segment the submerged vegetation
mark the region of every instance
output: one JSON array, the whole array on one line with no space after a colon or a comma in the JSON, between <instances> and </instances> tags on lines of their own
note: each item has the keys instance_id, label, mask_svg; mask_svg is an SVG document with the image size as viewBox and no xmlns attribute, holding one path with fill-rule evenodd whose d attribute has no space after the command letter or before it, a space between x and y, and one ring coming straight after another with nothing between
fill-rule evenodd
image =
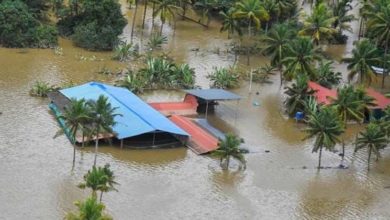
<instances>
[{"instance_id":1,"label":"submerged vegetation","mask_svg":"<svg viewBox=\"0 0 390 220\"><path fill-rule=\"evenodd\" d=\"M214 67L214 71L206 77L210 79L211 85L211 86L215 88L228 89L234 88L238 86L239 82L239 74L237 74L237 70L235 67L225 68L220 68Z\"/></svg>"},{"instance_id":2,"label":"submerged vegetation","mask_svg":"<svg viewBox=\"0 0 390 220\"><path fill-rule=\"evenodd\" d=\"M56 90L56 88L48 83L46 82L40 81L36 81L33 85L31 89L30 90L29 94L32 96L41 97L47 97L48 93L52 92L52 91Z\"/></svg>"},{"instance_id":3,"label":"submerged vegetation","mask_svg":"<svg viewBox=\"0 0 390 220\"><path fill-rule=\"evenodd\" d=\"M219 157L220 161L220 164L223 169L229 169L230 159L232 158L236 160L240 163L240 167L246 168L246 161L243 155L246 151L242 149L239 147L242 142L238 137L232 134L227 134L224 140L220 140L219 144L219 148L212 153L214 156Z\"/></svg>"},{"instance_id":4,"label":"submerged vegetation","mask_svg":"<svg viewBox=\"0 0 390 220\"><path fill-rule=\"evenodd\" d=\"M113 218L104 212L105 206L102 202L102 198L103 192L108 192L114 190L116 190L113 186L119 183L115 182L115 177L113 171L111 171L109 163L103 167L99 167L93 166L91 170L89 170L87 174L84 175L84 183L79 184L79 187L83 189L87 187L92 189L92 193L91 197L89 197L84 201L78 201L74 203L78 208L77 212L71 212L66 215L65 219L70 220L109 220ZM101 192L99 201L97 195L97 191Z\"/></svg>"},{"instance_id":5,"label":"submerged vegetation","mask_svg":"<svg viewBox=\"0 0 390 220\"><path fill-rule=\"evenodd\" d=\"M195 87L195 74L194 69L185 64L178 65L168 58L164 57L151 57L146 60L146 63L144 67L135 72L131 71L128 71L123 79L118 82L118 85L126 88L133 92L137 93L141 93L146 89L189 89Z\"/></svg>"}]
</instances>

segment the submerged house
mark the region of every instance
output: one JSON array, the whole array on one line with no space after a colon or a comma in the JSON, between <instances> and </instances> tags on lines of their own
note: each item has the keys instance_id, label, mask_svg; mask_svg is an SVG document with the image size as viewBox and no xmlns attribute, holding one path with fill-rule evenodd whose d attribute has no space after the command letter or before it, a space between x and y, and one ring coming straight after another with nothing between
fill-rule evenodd
<instances>
[{"instance_id":1,"label":"submerged house","mask_svg":"<svg viewBox=\"0 0 390 220\"><path fill-rule=\"evenodd\" d=\"M387 97L371 88L366 88L365 90L366 94L374 99L374 106L370 106L369 108L371 112L370 113L371 116L377 119L381 117L385 108L390 105L390 98L387 98ZM337 90L333 89L329 89L320 85L317 83L310 81L308 83L308 87L314 91L316 92L312 95L315 97L318 104L328 105L331 104L332 99L336 99L337 97Z\"/></svg>"},{"instance_id":2,"label":"submerged house","mask_svg":"<svg viewBox=\"0 0 390 220\"><path fill-rule=\"evenodd\" d=\"M51 102L49 106L56 116L58 117L65 108L72 98L90 100L97 100L99 96L104 95L113 107L117 109L115 113L120 114L114 118L116 123L113 127L114 134L111 135L123 145L134 147L151 146L171 146L175 143L186 140L189 136L186 132L170 120L142 100L137 96L128 90L123 88L108 85L96 82L90 82L85 84L61 90L55 93L49 95ZM81 143L82 138L76 136L76 142ZM65 123L59 119L60 125L64 127Z\"/></svg>"}]
</instances>

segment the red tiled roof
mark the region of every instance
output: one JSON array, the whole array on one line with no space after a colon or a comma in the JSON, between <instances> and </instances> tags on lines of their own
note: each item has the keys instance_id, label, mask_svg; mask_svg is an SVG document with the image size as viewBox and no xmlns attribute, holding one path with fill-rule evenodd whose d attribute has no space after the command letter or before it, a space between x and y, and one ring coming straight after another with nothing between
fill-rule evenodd
<instances>
[{"instance_id":1,"label":"red tiled roof","mask_svg":"<svg viewBox=\"0 0 390 220\"><path fill-rule=\"evenodd\" d=\"M375 102L376 106L371 108L376 108L385 109L389 104L390 106L390 99L386 97L382 94L378 92L371 88L367 88L366 91L367 95L375 99L374 104Z\"/></svg>"},{"instance_id":2,"label":"red tiled roof","mask_svg":"<svg viewBox=\"0 0 390 220\"><path fill-rule=\"evenodd\" d=\"M337 90L331 89L333 90L324 87L314 82L310 81L308 83L309 88L310 88L315 91L314 96L319 104L321 103L327 105L331 104L331 98L337 99ZM390 98L387 98L387 97L371 88L366 88L366 92L368 96L374 98L374 103L377 105L371 108L377 108L384 109L388 106L390 105Z\"/></svg>"},{"instance_id":3,"label":"red tiled roof","mask_svg":"<svg viewBox=\"0 0 390 220\"><path fill-rule=\"evenodd\" d=\"M309 88L310 88L315 91L314 96L316 99L318 104L323 104L328 105L331 103L331 99L329 98L337 98L337 92L336 90L332 90L322 86L314 82L310 81L308 83Z\"/></svg>"}]
</instances>

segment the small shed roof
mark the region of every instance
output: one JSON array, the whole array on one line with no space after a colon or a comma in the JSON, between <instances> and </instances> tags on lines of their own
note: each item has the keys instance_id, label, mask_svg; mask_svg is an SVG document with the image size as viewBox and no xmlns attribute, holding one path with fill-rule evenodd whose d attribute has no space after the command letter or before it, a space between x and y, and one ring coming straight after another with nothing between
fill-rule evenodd
<instances>
[{"instance_id":1,"label":"small shed roof","mask_svg":"<svg viewBox=\"0 0 390 220\"><path fill-rule=\"evenodd\" d=\"M217 100L215 101L222 100L240 100L241 98L240 96L231 92L227 91L223 89L192 89L190 90L183 90L188 94L190 94L199 98L203 99L207 101L212 101Z\"/></svg>"},{"instance_id":2,"label":"small shed roof","mask_svg":"<svg viewBox=\"0 0 390 220\"><path fill-rule=\"evenodd\" d=\"M106 96L113 107L117 107L116 113L120 114L113 119L117 122L113 127L113 129L119 139L131 137L152 132L166 132L179 135L188 136L188 134L142 100L127 89L112 86L96 82L91 82L74 87L61 90L60 91L63 95L70 99L72 98L81 99L83 98L87 100L91 99L96 101L100 95Z\"/></svg>"}]
</instances>

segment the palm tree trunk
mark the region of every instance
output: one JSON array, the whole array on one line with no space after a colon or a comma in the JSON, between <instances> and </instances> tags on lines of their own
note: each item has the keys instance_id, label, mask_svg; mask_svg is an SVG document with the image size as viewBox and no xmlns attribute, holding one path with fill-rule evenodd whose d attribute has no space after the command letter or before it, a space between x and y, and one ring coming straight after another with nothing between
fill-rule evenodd
<instances>
[{"instance_id":1,"label":"palm tree trunk","mask_svg":"<svg viewBox=\"0 0 390 220\"><path fill-rule=\"evenodd\" d=\"M163 28L165 22L162 22L160 28L160 36L162 36Z\"/></svg>"},{"instance_id":2,"label":"palm tree trunk","mask_svg":"<svg viewBox=\"0 0 390 220\"><path fill-rule=\"evenodd\" d=\"M103 192L104 191L101 191L100 198L100 202L102 202Z\"/></svg>"},{"instance_id":3,"label":"palm tree trunk","mask_svg":"<svg viewBox=\"0 0 390 220\"><path fill-rule=\"evenodd\" d=\"M279 63L278 63L280 75L280 87L281 89L283 83L283 79L282 64L282 57L281 53L282 55L282 50L280 46L279 47L279 51L278 49L279 55Z\"/></svg>"},{"instance_id":4,"label":"palm tree trunk","mask_svg":"<svg viewBox=\"0 0 390 220\"><path fill-rule=\"evenodd\" d=\"M363 22L363 18L360 18L360 21L358 35L358 40L360 40L361 36Z\"/></svg>"},{"instance_id":5,"label":"palm tree trunk","mask_svg":"<svg viewBox=\"0 0 390 220\"><path fill-rule=\"evenodd\" d=\"M322 145L320 148L319 156L319 160L317 169L320 170L321 168L321 164L322 150Z\"/></svg>"},{"instance_id":6,"label":"palm tree trunk","mask_svg":"<svg viewBox=\"0 0 390 220\"><path fill-rule=\"evenodd\" d=\"M152 9L152 30L155 22L155 3L153 0Z\"/></svg>"},{"instance_id":7,"label":"palm tree trunk","mask_svg":"<svg viewBox=\"0 0 390 220\"><path fill-rule=\"evenodd\" d=\"M137 0L135 0L135 9L132 20L132 24L131 35L131 43L133 42L134 30L136 23L135 24L137 11L138 7L138 3Z\"/></svg>"},{"instance_id":8,"label":"palm tree trunk","mask_svg":"<svg viewBox=\"0 0 390 220\"><path fill-rule=\"evenodd\" d=\"M267 34L269 26L269 21L267 21L266 24L265 30L265 34Z\"/></svg>"},{"instance_id":9,"label":"palm tree trunk","mask_svg":"<svg viewBox=\"0 0 390 220\"><path fill-rule=\"evenodd\" d=\"M85 143L85 133L83 129L82 134L82 145L83 149L85 145L84 141Z\"/></svg>"},{"instance_id":10,"label":"palm tree trunk","mask_svg":"<svg viewBox=\"0 0 390 220\"><path fill-rule=\"evenodd\" d=\"M73 149L74 147L73 152L73 166L75 165L76 149L76 138L78 127L79 126L76 126L75 131L73 133Z\"/></svg>"},{"instance_id":11,"label":"palm tree trunk","mask_svg":"<svg viewBox=\"0 0 390 220\"><path fill-rule=\"evenodd\" d=\"M230 157L229 155L226 160L226 169L228 170L229 169Z\"/></svg>"},{"instance_id":12,"label":"palm tree trunk","mask_svg":"<svg viewBox=\"0 0 390 220\"><path fill-rule=\"evenodd\" d=\"M390 34L388 34L386 38L385 45L386 43L385 48L383 60L383 68L382 83L382 88L384 88L385 78L385 77L387 73L386 56L387 58L388 48L389 38Z\"/></svg>"},{"instance_id":13,"label":"palm tree trunk","mask_svg":"<svg viewBox=\"0 0 390 220\"><path fill-rule=\"evenodd\" d=\"M370 170L370 160L372 151L372 147L370 146L368 150L369 150L368 154L369 152L368 157L368 170Z\"/></svg>"},{"instance_id":14,"label":"palm tree trunk","mask_svg":"<svg viewBox=\"0 0 390 220\"><path fill-rule=\"evenodd\" d=\"M143 19L142 25L142 29L144 29L145 23L146 14L147 8L148 0L145 0L144 4L145 4L144 8Z\"/></svg>"},{"instance_id":15,"label":"palm tree trunk","mask_svg":"<svg viewBox=\"0 0 390 220\"><path fill-rule=\"evenodd\" d=\"M94 166L96 166L97 158L98 149L99 135L99 126L97 126L95 143L95 153L94 162Z\"/></svg>"},{"instance_id":16,"label":"palm tree trunk","mask_svg":"<svg viewBox=\"0 0 390 220\"><path fill-rule=\"evenodd\" d=\"M182 20L184 20L185 19L187 7L187 5L185 1L183 7Z\"/></svg>"},{"instance_id":17,"label":"palm tree trunk","mask_svg":"<svg viewBox=\"0 0 390 220\"><path fill-rule=\"evenodd\" d=\"M249 20L248 31L248 44L250 44L249 43L251 35L251 20ZM247 65L250 65L250 61L249 48L250 50L249 46L250 45L248 45L247 48Z\"/></svg>"}]
</instances>

